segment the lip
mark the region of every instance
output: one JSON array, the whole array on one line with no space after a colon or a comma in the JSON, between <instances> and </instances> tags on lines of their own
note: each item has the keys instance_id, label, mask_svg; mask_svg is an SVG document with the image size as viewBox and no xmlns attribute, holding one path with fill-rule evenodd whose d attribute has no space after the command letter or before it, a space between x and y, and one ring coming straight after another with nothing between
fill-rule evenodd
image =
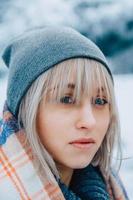
<instances>
[{"instance_id":1,"label":"lip","mask_svg":"<svg viewBox=\"0 0 133 200\"><path fill-rule=\"evenodd\" d=\"M75 147L79 148L80 149L89 149L95 144L95 140L92 138L82 138L75 140L69 143Z\"/></svg>"}]
</instances>

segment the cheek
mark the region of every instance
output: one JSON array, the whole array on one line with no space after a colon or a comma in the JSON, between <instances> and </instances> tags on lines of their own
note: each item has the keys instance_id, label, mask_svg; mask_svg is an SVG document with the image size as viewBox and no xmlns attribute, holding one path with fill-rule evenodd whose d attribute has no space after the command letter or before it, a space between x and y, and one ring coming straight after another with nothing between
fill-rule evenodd
<instances>
[{"instance_id":1,"label":"cheek","mask_svg":"<svg viewBox=\"0 0 133 200\"><path fill-rule=\"evenodd\" d=\"M101 126L103 129L107 130L108 127L110 122L110 112L108 107L106 108L105 109L102 115L99 119Z\"/></svg>"},{"instance_id":2,"label":"cheek","mask_svg":"<svg viewBox=\"0 0 133 200\"><path fill-rule=\"evenodd\" d=\"M105 130L107 130L110 122L110 117L105 117L107 118L103 118L103 120L101 122L102 128Z\"/></svg>"},{"instance_id":3,"label":"cheek","mask_svg":"<svg viewBox=\"0 0 133 200\"><path fill-rule=\"evenodd\" d=\"M99 125L98 124L99 135L98 133L99 137L99 141L102 142L103 139L107 132L110 122L110 118L107 114L107 117L104 118L104 117L100 119L98 123Z\"/></svg>"},{"instance_id":4,"label":"cheek","mask_svg":"<svg viewBox=\"0 0 133 200\"><path fill-rule=\"evenodd\" d=\"M55 112L46 112L46 109L44 114L44 111L43 113L41 112L37 117L37 131L41 140L41 141L45 147L49 152L49 153L53 154L53 151L56 151L57 147L59 148L63 148L63 144L64 145L67 138L65 134L65 130L67 130L66 123L64 123L64 119L65 120L63 116L59 115L59 111L58 113L54 111ZM61 142L59 141L63 141ZM64 141L64 144L63 142Z\"/></svg>"},{"instance_id":5,"label":"cheek","mask_svg":"<svg viewBox=\"0 0 133 200\"><path fill-rule=\"evenodd\" d=\"M51 138L55 139L54 138L53 130L57 130L58 124L58 120L53 120L55 121L51 120L54 119L49 116L51 115L47 115L44 113L42 113L38 115L37 118L37 131L39 135L39 136L43 142L43 143L48 141L49 140L53 139Z\"/></svg>"},{"instance_id":6,"label":"cheek","mask_svg":"<svg viewBox=\"0 0 133 200\"><path fill-rule=\"evenodd\" d=\"M43 144L43 145L50 154L53 155L56 150L56 147L59 146L58 143L58 138L57 134L58 130L57 131L57 126L56 122L54 125L52 122L52 126L50 120L46 119L47 120L43 120L43 123L38 123L37 131L42 144Z\"/></svg>"},{"instance_id":7,"label":"cheek","mask_svg":"<svg viewBox=\"0 0 133 200\"><path fill-rule=\"evenodd\" d=\"M65 155L64 154L63 152L65 151L67 144L67 139L68 139L66 134L65 133L63 124L63 120L58 120L58 118L55 118L57 119L51 121L50 118L45 118L45 120L44 122L40 124L38 131L39 136L43 145L49 153L53 158L53 159L58 161L63 160Z\"/></svg>"}]
</instances>

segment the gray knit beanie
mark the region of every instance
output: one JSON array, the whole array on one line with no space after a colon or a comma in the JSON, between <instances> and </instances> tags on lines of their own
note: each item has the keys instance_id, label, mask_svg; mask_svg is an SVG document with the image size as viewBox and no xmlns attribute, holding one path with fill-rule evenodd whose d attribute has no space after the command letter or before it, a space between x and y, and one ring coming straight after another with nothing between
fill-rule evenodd
<instances>
[{"instance_id":1,"label":"gray knit beanie","mask_svg":"<svg viewBox=\"0 0 133 200\"><path fill-rule=\"evenodd\" d=\"M5 63L9 68L9 72L7 90L7 104L9 108L12 113L17 118L19 106L23 97L35 79L41 74L52 67L56 64L61 62L70 58L74 58L79 57L88 58L96 60L103 64L106 68L111 76L112 77L111 73L106 60L102 52L92 41L85 37L75 30L69 27L60 26L49 27L39 28L24 34L9 45L5 50L3 55L3 59Z\"/></svg>"}]
</instances>

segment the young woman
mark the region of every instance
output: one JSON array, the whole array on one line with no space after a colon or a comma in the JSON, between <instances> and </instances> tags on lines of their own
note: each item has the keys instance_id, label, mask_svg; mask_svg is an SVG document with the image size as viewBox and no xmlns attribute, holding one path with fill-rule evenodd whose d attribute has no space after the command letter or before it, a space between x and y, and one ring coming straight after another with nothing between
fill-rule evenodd
<instances>
[{"instance_id":1,"label":"young woman","mask_svg":"<svg viewBox=\"0 0 133 200\"><path fill-rule=\"evenodd\" d=\"M75 30L69 27L54 27L56 26L37 29L24 34L9 45L5 50L2 58L9 69L9 74L7 92L7 99L5 103L3 114L3 118L0 123L0 145L0 156L1 160L0 167L0 199L5 200L16 200L20 199L25 200L33 199L60 200L66 199L71 200L107 200L111 199L118 200L124 200L128 198L124 188L116 172L112 168L112 163L114 143L116 142L120 150L120 145L119 122L114 93L114 87L113 78L107 62L101 50L91 41L83 36Z\"/></svg>"}]
</instances>

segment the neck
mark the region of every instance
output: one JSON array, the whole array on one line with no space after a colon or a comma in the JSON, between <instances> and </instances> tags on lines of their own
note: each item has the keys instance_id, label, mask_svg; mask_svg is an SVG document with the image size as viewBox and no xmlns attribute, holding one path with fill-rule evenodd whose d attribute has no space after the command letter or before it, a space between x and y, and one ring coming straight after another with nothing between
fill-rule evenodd
<instances>
[{"instance_id":1,"label":"neck","mask_svg":"<svg viewBox=\"0 0 133 200\"><path fill-rule=\"evenodd\" d=\"M58 169L61 180L66 186L69 186L72 176L73 172L73 169L67 167L60 164L56 164L57 168Z\"/></svg>"}]
</instances>

